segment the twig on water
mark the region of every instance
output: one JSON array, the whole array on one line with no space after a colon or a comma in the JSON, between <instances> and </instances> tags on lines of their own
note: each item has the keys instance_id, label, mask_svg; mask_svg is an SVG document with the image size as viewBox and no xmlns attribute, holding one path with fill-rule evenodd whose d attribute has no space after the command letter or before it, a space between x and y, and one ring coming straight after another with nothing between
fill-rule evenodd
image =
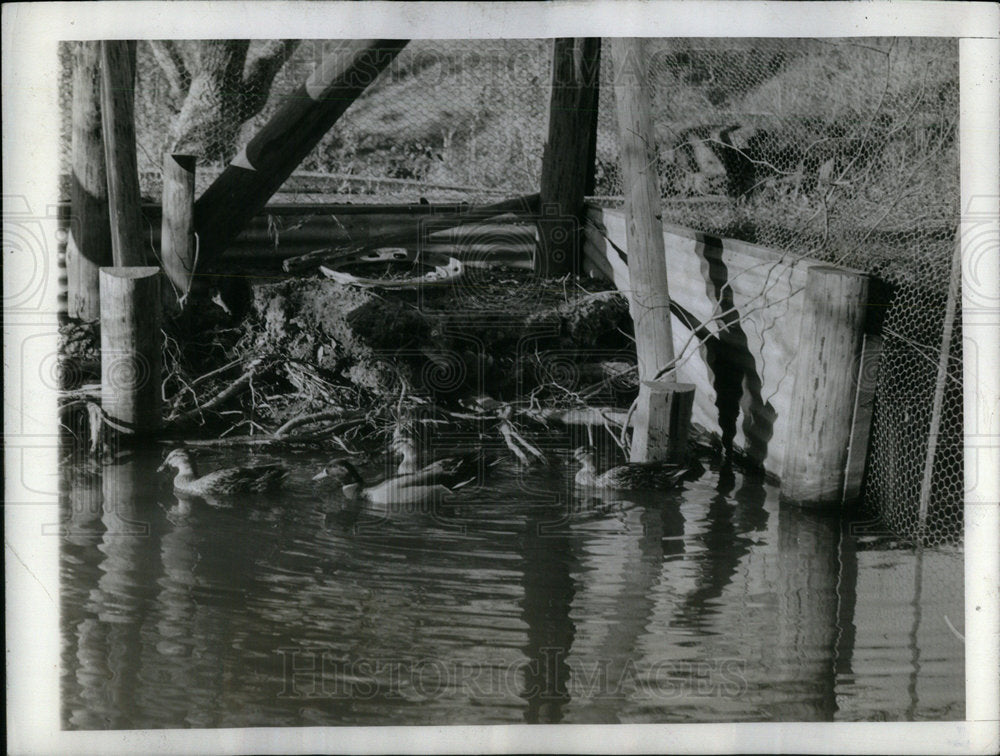
<instances>
[{"instance_id":1,"label":"twig on water","mask_svg":"<svg viewBox=\"0 0 1000 756\"><path fill-rule=\"evenodd\" d=\"M350 413L346 415L343 409L332 410L300 415L287 421L276 430L272 434L274 438L281 438L287 435L294 428L327 420L341 420L346 421L334 427L345 426L352 423L364 415L361 413Z\"/></svg>"}]
</instances>

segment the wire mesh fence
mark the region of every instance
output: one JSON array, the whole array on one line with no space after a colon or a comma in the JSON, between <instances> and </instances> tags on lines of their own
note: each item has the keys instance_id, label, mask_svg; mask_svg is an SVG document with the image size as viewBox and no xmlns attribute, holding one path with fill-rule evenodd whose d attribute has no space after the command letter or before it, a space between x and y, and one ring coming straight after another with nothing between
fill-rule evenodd
<instances>
[{"instance_id":1,"label":"wire mesh fence","mask_svg":"<svg viewBox=\"0 0 1000 756\"><path fill-rule=\"evenodd\" d=\"M963 486L960 312L956 311L943 372L941 360L953 245L958 221L958 48L954 39L857 39L648 39L646 52L664 221L864 270L888 284L866 488L866 501L901 536L960 539ZM344 115L285 184L278 199L303 202L483 201L538 191L550 96L550 40L425 40L411 42ZM137 51L136 118L139 166L144 197L156 202L163 154L177 138L176 123L189 98L213 91L219 100L202 121L200 138L212 155L199 163L199 188L203 188L337 43L310 39L299 43L277 72L264 99L249 87L197 87L211 71L200 42L176 43L170 48L188 69L189 89L178 94L166 51L143 41ZM615 72L606 44L601 69L595 173L596 200L613 205L622 193L614 96ZM69 166L69 56L64 55L64 165ZM237 51L249 63L267 42L256 41ZM927 515L918 517L922 496Z\"/></svg>"}]
</instances>

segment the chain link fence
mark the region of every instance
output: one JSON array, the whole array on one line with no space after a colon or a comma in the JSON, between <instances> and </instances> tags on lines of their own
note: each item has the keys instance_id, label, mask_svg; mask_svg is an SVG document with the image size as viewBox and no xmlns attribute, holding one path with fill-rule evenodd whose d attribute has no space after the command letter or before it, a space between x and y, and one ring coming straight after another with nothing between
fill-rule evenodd
<instances>
[{"instance_id":1,"label":"chain link fence","mask_svg":"<svg viewBox=\"0 0 1000 756\"><path fill-rule=\"evenodd\" d=\"M958 309L950 326L945 323L959 206L958 117L958 48L955 39L680 39L646 40L664 221L864 270L888 285L874 315L882 321L882 361L875 380L873 431L865 492L866 501L898 535L929 540L958 540L962 530L962 344ZM412 42L348 110L275 197L284 201L412 202L494 200L538 191L550 91L550 40L426 40ZM138 43L136 105L138 155L144 197L159 200L159 173L172 120L168 78L148 43ZM595 200L612 205L621 200L613 67L606 44L602 61L595 174ZM220 123L207 127L226 131L234 154L323 57L333 42L303 41L276 75L264 108L244 124ZM64 165L68 166L70 102L68 56L64 56ZM207 185L226 161L199 164L199 189Z\"/></svg>"}]
</instances>

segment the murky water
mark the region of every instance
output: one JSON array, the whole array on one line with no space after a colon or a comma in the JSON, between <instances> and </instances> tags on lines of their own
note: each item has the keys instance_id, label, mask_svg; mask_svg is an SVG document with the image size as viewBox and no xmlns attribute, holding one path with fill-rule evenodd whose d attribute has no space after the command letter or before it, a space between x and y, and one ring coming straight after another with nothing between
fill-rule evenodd
<instances>
[{"instance_id":1,"label":"murky water","mask_svg":"<svg viewBox=\"0 0 1000 756\"><path fill-rule=\"evenodd\" d=\"M290 454L293 478L281 494L220 509L199 501L182 502L155 481L158 453L102 469L67 469L62 507L66 529L61 549L63 722L70 729L368 724L591 723L827 720L961 719L964 715L963 562L960 548L892 549L866 525L779 505L775 488L714 470L677 491L599 499L573 491L566 466L522 472L511 466L497 470L485 486L465 489L448 504L391 511L349 508L339 491L318 489L310 480L320 458ZM248 462L248 451L202 454L204 468Z\"/></svg>"}]
</instances>

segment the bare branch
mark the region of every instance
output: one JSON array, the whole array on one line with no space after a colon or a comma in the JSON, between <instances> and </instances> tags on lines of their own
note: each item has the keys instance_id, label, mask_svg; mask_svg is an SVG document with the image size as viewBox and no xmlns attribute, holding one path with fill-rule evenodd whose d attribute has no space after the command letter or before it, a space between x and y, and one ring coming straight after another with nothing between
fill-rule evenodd
<instances>
[{"instance_id":1,"label":"bare branch","mask_svg":"<svg viewBox=\"0 0 1000 756\"><path fill-rule=\"evenodd\" d=\"M186 95L189 90L191 82L191 75L176 45L173 41L148 40L151 49L154 57L166 76L169 84L171 97L179 104Z\"/></svg>"},{"instance_id":2,"label":"bare branch","mask_svg":"<svg viewBox=\"0 0 1000 756\"><path fill-rule=\"evenodd\" d=\"M254 49L247 57L243 69L242 82L245 95L243 103L244 110L241 114L244 120L256 115L265 105L273 79L284 64L294 53L300 44L300 40L267 40Z\"/></svg>"}]
</instances>

